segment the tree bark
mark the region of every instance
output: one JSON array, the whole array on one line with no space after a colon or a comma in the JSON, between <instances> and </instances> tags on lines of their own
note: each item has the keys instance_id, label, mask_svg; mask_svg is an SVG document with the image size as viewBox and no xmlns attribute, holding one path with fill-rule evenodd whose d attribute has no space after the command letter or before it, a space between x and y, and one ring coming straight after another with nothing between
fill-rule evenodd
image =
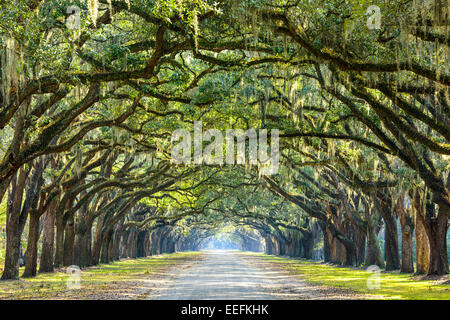
<instances>
[{"instance_id":1,"label":"tree bark","mask_svg":"<svg viewBox=\"0 0 450 320\"><path fill-rule=\"evenodd\" d=\"M406 198L405 195L401 195L397 201L396 207L396 211L399 218L401 229L401 245L401 273L414 273L413 252L413 237L414 225L412 217L409 208L406 207L405 202Z\"/></svg>"},{"instance_id":2,"label":"tree bark","mask_svg":"<svg viewBox=\"0 0 450 320\"><path fill-rule=\"evenodd\" d=\"M64 249L64 233L65 225L64 216L62 215L57 215L56 220L56 246L54 264L55 267L59 267L63 265Z\"/></svg>"},{"instance_id":3,"label":"tree bark","mask_svg":"<svg viewBox=\"0 0 450 320\"><path fill-rule=\"evenodd\" d=\"M401 259L401 273L414 273L413 252L413 233L414 227L412 219L404 212L401 214L399 214L400 218L400 222L402 231L402 237L401 239L402 243L401 252L402 250Z\"/></svg>"},{"instance_id":4,"label":"tree bark","mask_svg":"<svg viewBox=\"0 0 450 320\"><path fill-rule=\"evenodd\" d=\"M39 273L48 272L53 272L54 268L53 260L54 258L54 246L55 224L55 218L57 203L55 200L50 205L47 211L44 216L43 236L42 243L42 250L40 260L39 269Z\"/></svg>"},{"instance_id":5,"label":"tree bark","mask_svg":"<svg viewBox=\"0 0 450 320\"><path fill-rule=\"evenodd\" d=\"M368 221L367 228L367 247L365 261L365 266L368 267L372 265L376 265L381 268L385 267L377 235L375 222L373 219L369 219L372 221Z\"/></svg>"},{"instance_id":6,"label":"tree bark","mask_svg":"<svg viewBox=\"0 0 450 320\"><path fill-rule=\"evenodd\" d=\"M41 216L37 210L32 210L30 213L29 230L28 235L28 239L26 255L25 262L25 270L22 276L25 277L32 277L36 276L37 268L37 262L38 246L39 234L40 218Z\"/></svg>"},{"instance_id":7,"label":"tree bark","mask_svg":"<svg viewBox=\"0 0 450 320\"><path fill-rule=\"evenodd\" d=\"M74 259L74 243L75 233L74 224L74 220L73 218L68 221L67 221L64 234L63 259L63 264L64 266L68 266L73 265Z\"/></svg>"},{"instance_id":8,"label":"tree bark","mask_svg":"<svg viewBox=\"0 0 450 320\"><path fill-rule=\"evenodd\" d=\"M101 215L101 216L97 218L97 223L92 250L91 264L96 265L99 263L100 259L100 254L102 243L102 237L103 235L102 230L104 214Z\"/></svg>"},{"instance_id":9,"label":"tree bark","mask_svg":"<svg viewBox=\"0 0 450 320\"><path fill-rule=\"evenodd\" d=\"M5 280L18 279L19 275L19 268L20 242L20 229L19 224L20 216L20 212L22 204L23 193L23 189L27 175L26 169L22 168L19 173L19 176L12 179L11 191L8 199L8 203L6 221L6 251L5 256L4 269L1 280Z\"/></svg>"},{"instance_id":10,"label":"tree bark","mask_svg":"<svg viewBox=\"0 0 450 320\"><path fill-rule=\"evenodd\" d=\"M427 221L428 228L426 228L429 240L430 250L430 261L428 270L427 275L443 275L449 273L447 245L446 242L448 225L447 224L448 219L447 216L450 216L450 208L442 206L439 208L439 212L436 219L431 219Z\"/></svg>"},{"instance_id":11,"label":"tree bark","mask_svg":"<svg viewBox=\"0 0 450 320\"><path fill-rule=\"evenodd\" d=\"M319 222L319 225L321 229L323 238L323 246L324 262L326 263L331 262L331 257L330 246L327 228L326 229L326 224L322 222Z\"/></svg>"},{"instance_id":12,"label":"tree bark","mask_svg":"<svg viewBox=\"0 0 450 320\"><path fill-rule=\"evenodd\" d=\"M381 209L381 214L385 223L385 244L386 266L386 270L389 271L396 270L400 269L400 260L398 242L398 234L396 220L394 217L392 212L387 207L385 202Z\"/></svg>"},{"instance_id":13,"label":"tree bark","mask_svg":"<svg viewBox=\"0 0 450 320\"><path fill-rule=\"evenodd\" d=\"M417 212L415 220L416 224L415 228L416 234L416 274L427 274L429 266L430 254L429 242L423 222L417 215L422 214Z\"/></svg>"}]
</instances>

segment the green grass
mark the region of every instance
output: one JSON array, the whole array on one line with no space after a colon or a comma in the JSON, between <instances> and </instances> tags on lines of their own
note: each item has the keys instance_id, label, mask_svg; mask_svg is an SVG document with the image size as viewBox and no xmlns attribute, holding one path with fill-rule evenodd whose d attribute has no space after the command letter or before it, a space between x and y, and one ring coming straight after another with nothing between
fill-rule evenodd
<instances>
[{"instance_id":1,"label":"green grass","mask_svg":"<svg viewBox=\"0 0 450 320\"><path fill-rule=\"evenodd\" d=\"M56 272L44 274L39 274L34 278L22 279L15 281L0 281L0 300L7 299L112 299L126 296L133 299L141 299L148 293L149 288L145 286L145 279L156 277L163 274L167 267L191 260L197 259L201 253L197 252L179 252L181 253L159 255L146 258L124 260L85 269L81 271L80 280L80 289L71 289L67 284L70 275L66 273L66 268L62 269Z\"/></svg>"},{"instance_id":2,"label":"green grass","mask_svg":"<svg viewBox=\"0 0 450 320\"><path fill-rule=\"evenodd\" d=\"M409 274L402 274L390 272L383 272L379 273L380 284L379 289L368 289L367 282L370 276L375 274L364 270L330 265L312 261L292 259L288 258L259 254L251 254L267 261L281 265L289 271L299 275L309 283L348 289L357 292L371 295L378 299L417 299L424 300L428 299L445 300L450 300L450 285L446 284L437 284L436 281L426 280L418 280Z\"/></svg>"}]
</instances>

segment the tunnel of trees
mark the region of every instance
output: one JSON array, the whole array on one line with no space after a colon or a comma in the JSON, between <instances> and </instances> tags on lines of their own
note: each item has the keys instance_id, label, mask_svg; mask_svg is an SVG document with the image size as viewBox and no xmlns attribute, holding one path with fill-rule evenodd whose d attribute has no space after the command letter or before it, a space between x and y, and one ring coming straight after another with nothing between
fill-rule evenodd
<instances>
[{"instance_id":1,"label":"tunnel of trees","mask_svg":"<svg viewBox=\"0 0 450 320\"><path fill-rule=\"evenodd\" d=\"M217 0L7 0L0 3L1 84L0 103L0 222L2 230L3 280L30 277L68 265L84 267L126 258L134 258L185 250L200 250L223 230L243 249L359 267L374 265L390 270L428 275L442 275L449 272L448 235L450 212L450 182L449 29L447 0L377 0L381 16L381 28L369 28L371 0ZM258 165L231 165L176 164L171 160L172 131L182 128L193 132L196 121L201 121L204 129L279 129L280 167L275 175L263 175ZM21 261L25 266L23 274L18 274Z\"/></svg>"}]
</instances>

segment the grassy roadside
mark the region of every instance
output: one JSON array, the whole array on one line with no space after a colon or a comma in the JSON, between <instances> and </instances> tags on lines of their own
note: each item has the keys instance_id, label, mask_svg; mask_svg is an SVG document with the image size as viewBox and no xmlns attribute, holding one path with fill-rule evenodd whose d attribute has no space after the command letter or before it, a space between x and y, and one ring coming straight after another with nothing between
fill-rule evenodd
<instances>
[{"instance_id":1,"label":"grassy roadside","mask_svg":"<svg viewBox=\"0 0 450 320\"><path fill-rule=\"evenodd\" d=\"M75 299L141 299L147 295L150 288L145 285L145 279L161 277L169 267L200 259L201 252L181 252L179 253L158 255L146 258L123 260L111 263L88 268L81 271L79 284L80 288L76 289L76 277L72 277L75 281L70 281L70 275L66 273L66 269L57 270L57 272L45 274L39 274L34 278L26 279L22 278L16 281L0 281L0 300L9 299L50 299L54 300Z\"/></svg>"},{"instance_id":2,"label":"grassy roadside","mask_svg":"<svg viewBox=\"0 0 450 320\"><path fill-rule=\"evenodd\" d=\"M244 253L247 255L251 255L268 262L279 265L289 271L300 276L309 283L334 287L349 289L356 292L367 294L374 296L378 299L416 299L425 300L429 299L444 300L450 300L450 284L439 284L435 281L429 280L418 280L413 275L387 272L382 272L379 274L380 284L379 289L368 289L367 284L369 277L374 275L374 273L354 268L341 267L310 261L267 255L256 253Z\"/></svg>"}]
</instances>

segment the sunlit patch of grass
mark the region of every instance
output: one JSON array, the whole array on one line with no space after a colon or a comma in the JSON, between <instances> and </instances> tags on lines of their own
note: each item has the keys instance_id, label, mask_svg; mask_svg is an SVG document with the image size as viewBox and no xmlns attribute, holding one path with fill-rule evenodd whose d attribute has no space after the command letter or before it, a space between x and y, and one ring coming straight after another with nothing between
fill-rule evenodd
<instances>
[{"instance_id":1,"label":"sunlit patch of grass","mask_svg":"<svg viewBox=\"0 0 450 320\"><path fill-rule=\"evenodd\" d=\"M80 278L80 289L72 288L68 285L70 274L67 274L65 268L52 273L40 274L33 278L24 278L14 281L0 281L0 299L89 299L99 297L107 293L109 299L115 295L131 295L135 298L141 298L133 293L139 286L143 286L142 280L151 276L152 274L163 273L167 267L183 262L194 259L202 253L199 252L181 252L179 253L159 255L146 258L122 260L107 264L87 268L81 271ZM20 269L22 274L23 268Z\"/></svg>"},{"instance_id":2,"label":"sunlit patch of grass","mask_svg":"<svg viewBox=\"0 0 450 320\"><path fill-rule=\"evenodd\" d=\"M441 300L450 300L450 285L437 284L436 281L424 280L418 280L409 274L403 274L391 272L380 272L375 276L379 276L379 288L368 289L368 280L374 279L375 273L360 269L336 266L312 261L294 259L261 254L250 254L267 261L279 264L288 270L299 275L305 280L310 283L342 288L348 289L373 296L377 299L400 299Z\"/></svg>"}]
</instances>

